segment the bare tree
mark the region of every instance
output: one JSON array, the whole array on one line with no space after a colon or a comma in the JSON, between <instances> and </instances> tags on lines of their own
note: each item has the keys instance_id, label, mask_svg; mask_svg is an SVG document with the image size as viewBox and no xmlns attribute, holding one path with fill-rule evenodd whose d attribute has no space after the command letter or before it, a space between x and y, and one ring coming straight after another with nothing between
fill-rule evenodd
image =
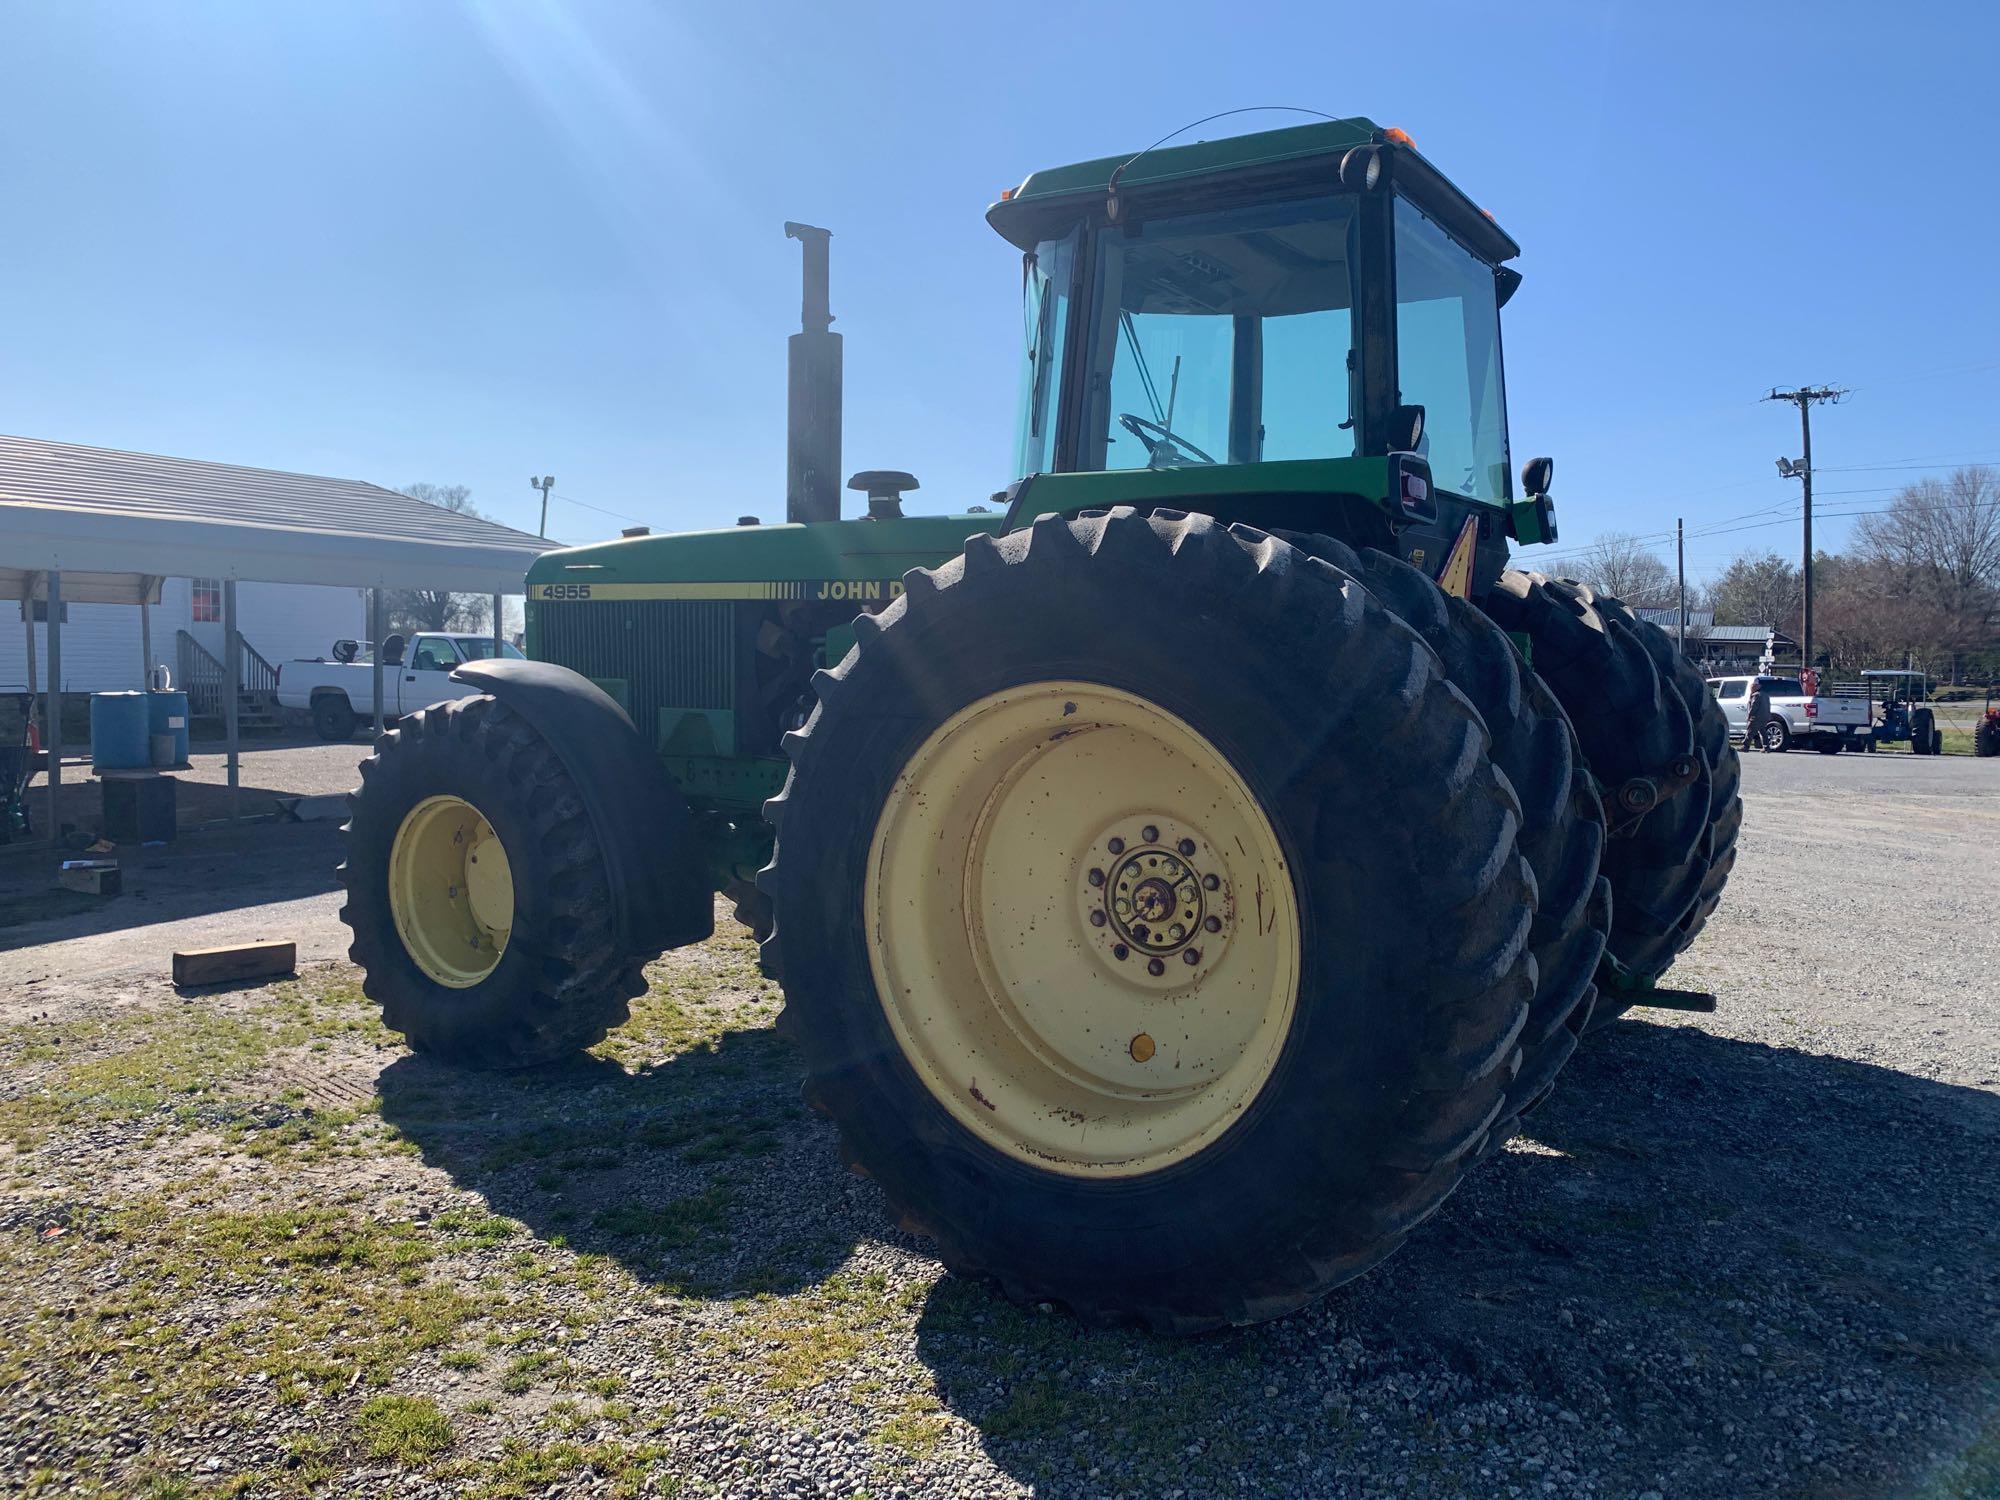
<instances>
[{"instance_id":1,"label":"bare tree","mask_svg":"<svg viewBox=\"0 0 2000 1500\"><path fill-rule=\"evenodd\" d=\"M1884 513L1864 517L1856 527L1857 550L1861 558L1893 570L1910 607L1927 615L1926 640L1921 642L1946 660L1954 682L1962 672L1967 654L1992 649L2000 619L2000 471L1980 465L1959 468L1947 479L1925 478L1901 490Z\"/></svg>"},{"instance_id":2,"label":"bare tree","mask_svg":"<svg viewBox=\"0 0 2000 1500\"><path fill-rule=\"evenodd\" d=\"M1923 628L1898 585L1897 569L1852 556L1817 552L1815 556L1815 645L1826 653L1829 663L1839 673L1852 674L1869 667L1899 666Z\"/></svg>"},{"instance_id":3,"label":"bare tree","mask_svg":"<svg viewBox=\"0 0 2000 1500\"><path fill-rule=\"evenodd\" d=\"M484 631L491 619L491 601L482 595L419 589L384 591L384 605L392 630L464 631ZM447 485L419 482L404 486L400 493L451 512L476 517L481 515L470 503L471 487L461 484Z\"/></svg>"},{"instance_id":4,"label":"bare tree","mask_svg":"<svg viewBox=\"0 0 2000 1500\"><path fill-rule=\"evenodd\" d=\"M1772 552L1757 556L1746 555L1736 558L1710 587L1709 596L1717 624L1768 626L1794 634L1798 631L1803 597L1799 567Z\"/></svg>"},{"instance_id":5,"label":"bare tree","mask_svg":"<svg viewBox=\"0 0 2000 1500\"><path fill-rule=\"evenodd\" d=\"M1609 533L1599 536L1576 562L1583 580L1602 593L1612 594L1635 608L1673 608L1679 593L1673 571L1658 555L1629 534Z\"/></svg>"}]
</instances>

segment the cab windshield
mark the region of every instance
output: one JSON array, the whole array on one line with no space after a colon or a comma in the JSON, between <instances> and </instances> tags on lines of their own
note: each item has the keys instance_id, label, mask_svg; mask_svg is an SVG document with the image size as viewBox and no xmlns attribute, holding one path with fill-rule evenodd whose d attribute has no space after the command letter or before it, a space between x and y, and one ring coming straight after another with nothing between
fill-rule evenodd
<instances>
[{"instance_id":1,"label":"cab windshield","mask_svg":"<svg viewBox=\"0 0 2000 1500\"><path fill-rule=\"evenodd\" d=\"M1091 326L1079 342L1088 360L1074 467L1084 470L1167 468L1355 455L1360 394L1351 312L1354 296L1351 199L1329 198L1237 208L1148 222L1131 232L1111 228L1098 235ZM1074 238L1044 243L1027 256L1025 326L1027 360L1020 411L1019 472L1027 475L1054 467L1053 431L1078 247Z\"/></svg>"}]
</instances>

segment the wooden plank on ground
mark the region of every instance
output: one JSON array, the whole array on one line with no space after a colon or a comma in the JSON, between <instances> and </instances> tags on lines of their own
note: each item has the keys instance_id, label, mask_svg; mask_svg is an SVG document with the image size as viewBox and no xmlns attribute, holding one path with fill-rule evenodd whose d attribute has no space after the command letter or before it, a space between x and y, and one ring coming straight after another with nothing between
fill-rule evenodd
<instances>
[{"instance_id":1,"label":"wooden plank on ground","mask_svg":"<svg viewBox=\"0 0 2000 1500\"><path fill-rule=\"evenodd\" d=\"M296 965L296 944L290 941L265 941L174 952L172 961L173 983L183 987L209 985L242 980L284 976L294 972Z\"/></svg>"},{"instance_id":2,"label":"wooden plank on ground","mask_svg":"<svg viewBox=\"0 0 2000 1500\"><path fill-rule=\"evenodd\" d=\"M94 864L62 869L58 871L58 883L61 887L90 894L105 895L119 894L122 888L121 873L117 865L113 863L108 865Z\"/></svg>"}]
</instances>

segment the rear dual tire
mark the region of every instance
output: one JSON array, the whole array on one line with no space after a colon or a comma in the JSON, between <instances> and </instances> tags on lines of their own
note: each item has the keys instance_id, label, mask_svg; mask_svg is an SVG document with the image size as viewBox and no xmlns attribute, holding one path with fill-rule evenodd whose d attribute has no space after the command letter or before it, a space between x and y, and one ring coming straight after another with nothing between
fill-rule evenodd
<instances>
[{"instance_id":1,"label":"rear dual tire","mask_svg":"<svg viewBox=\"0 0 2000 1500\"><path fill-rule=\"evenodd\" d=\"M807 1099L837 1122L848 1162L878 1181L905 1226L929 1235L954 1270L990 1274L1018 1300L1058 1299L1085 1317L1184 1332L1269 1318L1299 1306L1385 1257L1451 1191L1506 1118L1534 993L1535 878L1519 848L1520 802L1486 755L1486 729L1420 637L1353 578L1261 532L1123 509L972 542L961 560L908 575L906 595L859 625L856 651L817 682L821 702L787 747L794 761L785 792L769 807L779 844L761 883L772 897L790 1030L805 1054ZM1214 908L1161 906L1161 919L1224 920L1194 960L1171 934L1118 958L1120 863L1152 851L1216 881ZM888 937L898 920L922 940Z\"/></svg>"},{"instance_id":2,"label":"rear dual tire","mask_svg":"<svg viewBox=\"0 0 2000 1500\"><path fill-rule=\"evenodd\" d=\"M1695 779L1608 842L1602 868L1611 888L1613 918L1607 951L1624 975L1618 989L1602 984L1590 1025L1595 1030L1624 1013L1694 939L1719 901L1733 865L1741 823L1740 766L1726 718L1705 681L1662 630L1638 618L1620 601L1577 582L1509 569L1484 604L1500 626L1528 638L1534 668L1569 715L1590 770L1609 799L1630 778L1665 775L1683 757L1694 758Z\"/></svg>"},{"instance_id":3,"label":"rear dual tire","mask_svg":"<svg viewBox=\"0 0 2000 1500\"><path fill-rule=\"evenodd\" d=\"M1523 1064L1486 1148L1490 1151L1515 1133L1521 1116L1546 1097L1587 1027L1597 1000L1596 972L1612 918L1609 883L1598 874L1606 842L1603 809L1565 712L1497 625L1467 601L1445 594L1430 578L1401 560L1378 550L1354 551L1330 536L1291 537L1295 544L1354 575L1431 646L1448 682L1471 701L1488 729L1490 758L1520 799L1524 813L1520 846L1537 881L1538 907L1530 944L1537 971L1535 996L1523 1038Z\"/></svg>"}]
</instances>

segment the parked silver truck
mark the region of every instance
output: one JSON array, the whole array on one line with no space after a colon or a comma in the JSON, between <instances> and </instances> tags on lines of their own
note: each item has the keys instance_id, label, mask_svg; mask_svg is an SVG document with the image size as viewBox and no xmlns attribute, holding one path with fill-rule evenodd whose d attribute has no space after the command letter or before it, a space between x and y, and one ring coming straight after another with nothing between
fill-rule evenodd
<instances>
[{"instance_id":1,"label":"parked silver truck","mask_svg":"<svg viewBox=\"0 0 2000 1500\"><path fill-rule=\"evenodd\" d=\"M1730 676L1707 679L1729 723L1732 741L1746 743L1753 684L1761 681L1769 695L1771 716L1764 726L1761 749L1784 752L1795 744L1807 744L1824 754L1869 747L1871 716L1866 699L1831 695L1807 695L1799 678Z\"/></svg>"}]
</instances>

